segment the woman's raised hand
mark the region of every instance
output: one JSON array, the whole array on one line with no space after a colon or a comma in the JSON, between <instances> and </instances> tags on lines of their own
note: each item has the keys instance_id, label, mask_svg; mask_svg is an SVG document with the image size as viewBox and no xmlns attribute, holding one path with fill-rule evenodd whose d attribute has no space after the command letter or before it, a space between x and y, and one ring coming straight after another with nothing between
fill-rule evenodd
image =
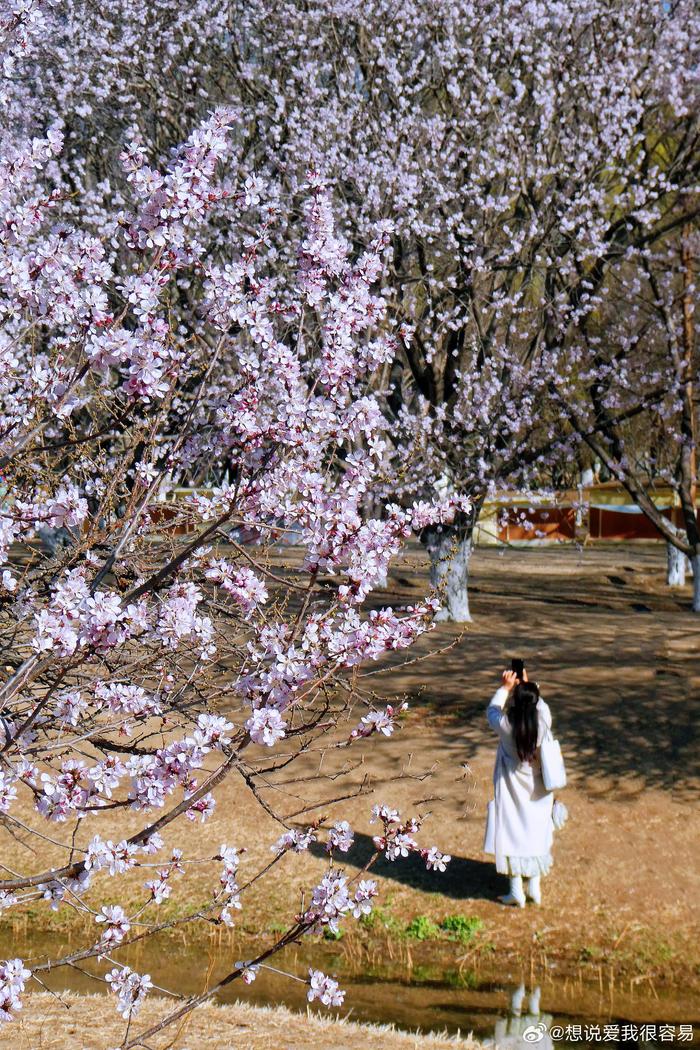
<instances>
[{"instance_id":1,"label":"woman's raised hand","mask_svg":"<svg viewBox=\"0 0 700 1050\"><path fill-rule=\"evenodd\" d=\"M518 678L515 672L511 670L504 670L502 673L502 677L503 685L510 690L512 690L518 682Z\"/></svg>"}]
</instances>

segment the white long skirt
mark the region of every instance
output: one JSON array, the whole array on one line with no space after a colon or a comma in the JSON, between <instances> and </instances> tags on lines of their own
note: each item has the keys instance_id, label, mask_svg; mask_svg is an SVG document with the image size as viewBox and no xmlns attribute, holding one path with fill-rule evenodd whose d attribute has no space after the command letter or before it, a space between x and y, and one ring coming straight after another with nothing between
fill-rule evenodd
<instances>
[{"instance_id":1,"label":"white long skirt","mask_svg":"<svg viewBox=\"0 0 700 1050\"><path fill-rule=\"evenodd\" d=\"M513 761L499 744L494 772L494 800L489 805L483 851L495 855L497 872L510 876L519 875L529 877L548 874L553 862L552 854L553 830L552 816L553 794L545 790L539 769L529 764Z\"/></svg>"}]
</instances>

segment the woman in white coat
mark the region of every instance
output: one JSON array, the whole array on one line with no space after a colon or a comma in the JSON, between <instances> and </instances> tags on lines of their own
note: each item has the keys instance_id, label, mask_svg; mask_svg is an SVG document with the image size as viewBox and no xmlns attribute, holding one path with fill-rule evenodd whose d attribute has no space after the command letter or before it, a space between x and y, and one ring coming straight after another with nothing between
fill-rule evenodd
<instances>
[{"instance_id":1,"label":"woman in white coat","mask_svg":"<svg viewBox=\"0 0 700 1050\"><path fill-rule=\"evenodd\" d=\"M521 682L513 671L503 671L503 685L493 695L487 709L487 720L499 739L494 772L494 801L491 805L483 851L495 855L497 872L510 876L510 892L499 899L505 904L524 907L528 896L537 905L541 900L540 876L548 874L553 862L551 852L553 837L552 807L553 795L545 789L539 763L539 748L546 730L551 727L552 719L548 705L540 698L537 684L528 681L526 671ZM523 888L523 877L528 880Z\"/></svg>"}]
</instances>

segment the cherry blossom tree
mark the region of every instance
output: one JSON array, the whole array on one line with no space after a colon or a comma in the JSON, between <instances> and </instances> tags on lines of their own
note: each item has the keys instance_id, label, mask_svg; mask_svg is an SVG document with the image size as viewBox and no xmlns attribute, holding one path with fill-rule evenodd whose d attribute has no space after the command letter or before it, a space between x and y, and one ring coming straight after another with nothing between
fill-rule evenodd
<instances>
[{"instance_id":1,"label":"cherry blossom tree","mask_svg":"<svg viewBox=\"0 0 700 1050\"><path fill-rule=\"evenodd\" d=\"M645 250L695 215L690 199L697 175L694 94L699 13L689 0L646 6L631 0L568 2L462 0L438 11L416 2L338 0L314 5L224 0L181 7L171 1L93 6L75 0L61 6L26 78L12 94L18 119L31 123L34 112L63 122L67 141L53 172L67 216L79 205L98 230L126 192L115 159L127 134L137 139L151 158L161 158L215 102L236 107L236 149L229 168L250 199L264 189L267 202L297 198L309 167L328 180L340 226L359 249L374 223L392 221L385 285L387 315L399 337L394 361L386 362L375 383L385 389L392 476L400 478L396 498L409 502L446 488L472 495L470 516L457 517L451 529L423 534L433 561L433 579L443 581L448 616L468 617L467 578L472 529L484 498L499 487L537 488L556 462L572 456L579 431L552 396L602 284L624 267L626 250ZM278 282L288 285L296 267L293 223L279 225L268 241ZM214 243L228 232L216 216L207 233ZM178 300L188 302L194 289L178 286Z\"/></svg>"},{"instance_id":2,"label":"cherry blossom tree","mask_svg":"<svg viewBox=\"0 0 700 1050\"><path fill-rule=\"evenodd\" d=\"M700 611L700 532L697 509L698 381L700 366L696 349L696 326L693 305L698 236L686 223L656 241L645 231L645 246L627 246L624 265L600 282L572 342L571 355L577 373L575 382L563 377L555 392L576 431L667 541L669 553L669 584L683 584L685 557L690 559L694 580L693 611ZM673 523L654 500L654 489L665 485L679 498L682 526ZM681 200L679 211L687 210L689 202Z\"/></svg>"},{"instance_id":3,"label":"cherry blossom tree","mask_svg":"<svg viewBox=\"0 0 700 1050\"><path fill-rule=\"evenodd\" d=\"M30 967L18 958L0 964L0 1021L11 1020L29 983L50 968L117 955L103 970L126 1024L125 1048L150 1037L131 1028L152 979L118 962L121 947L173 924L157 912L196 863L212 873L206 905L175 920L231 925L256 880L281 878L288 856L324 840L330 867L280 937L234 967L207 996L236 980L251 982L271 955L304 936L369 913L377 888L372 878L350 878L333 863L354 837L341 811L302 828L272 808L263 783L310 747L356 748L368 736L393 733L401 710L365 697L352 670L429 631L439 604L434 594L409 609L369 609L366 601L409 534L423 535L449 617L468 618L467 576L473 526L482 501L500 486L536 487L579 440L593 448L674 546L693 559L697 607L700 555L694 510L697 366L692 305L698 159L696 113L698 11L690 2L462 0L436 10L412 0L309 4L198 0L184 8L172 0L44 3L19 0L1 6L0 287L1 640L11 672L0 686L0 805L5 827L29 829L42 860L49 837L61 860L2 873L0 905L77 909L95 931L75 951ZM183 830L208 820L224 780L237 777L282 826L264 869L251 870L241 842L222 843L215 856L202 856ZM375 851L394 861L418 851L430 869L443 870L450 858L417 842L421 822L378 803ZM657 515L649 491L659 477L677 487L686 523L682 536ZM310 969L308 998L337 1007L343 994L332 977ZM119 886L142 876L142 903L135 911L119 903ZM48 555L35 542L46 531L65 540ZM160 1023L175 1020L203 1000L185 1000ZM120 837L118 817L128 812L139 830ZM277 542L287 534L301 546L301 560ZM189 488L184 499L163 503L168 488Z\"/></svg>"},{"instance_id":4,"label":"cherry blossom tree","mask_svg":"<svg viewBox=\"0 0 700 1050\"><path fill-rule=\"evenodd\" d=\"M635 284L629 280L630 255L650 253L696 217L697 158L696 89L698 14L695 5L464 3L436 13L419 5L378 3L337 7L331 20L315 8L295 35L278 28L291 8L261 24L258 9L251 8L246 39L264 41L270 65L252 59L245 68L246 84L285 102L282 148L287 178L299 153L315 156L323 170L339 179L344 215L357 231L369 216L390 215L395 223L389 307L403 339L390 377L395 476L406 494L467 490L472 498L471 515L424 533L433 561L433 579L446 582L446 615L469 618L466 582L473 525L482 500L500 486L538 487L554 461L569 458L585 435L554 391L567 387L566 405L587 400L586 380L605 383L610 366L604 355L586 359L584 380L580 348L604 287L617 287L617 317L634 311ZM644 368L639 344L628 340L634 373ZM674 429L688 449L687 410ZM695 480L688 453L685 461L685 491ZM288 97L296 77L304 84L300 96Z\"/></svg>"},{"instance_id":5,"label":"cherry blossom tree","mask_svg":"<svg viewBox=\"0 0 700 1050\"><path fill-rule=\"evenodd\" d=\"M354 840L348 821L330 815L300 829L266 799L266 784L309 748L352 748L369 736L393 733L402 709L369 701L353 673L363 663L408 646L430 628L439 602L432 596L406 609L366 608L368 596L409 534L469 509L464 497L382 507L381 519L365 520L363 504L382 485L385 418L371 378L396 353L378 286L391 233L385 224L374 225L359 251L338 231L324 182L312 170L301 188L303 223L236 176L237 112L216 107L160 165L150 164L138 133L121 144L124 179L119 206L99 217L66 202L59 162L66 132L51 121L40 136L11 98L0 145L0 392L3 407L0 444L4 491L0 514L0 637L8 673L0 687L0 807L5 828L25 832L37 845L25 871L4 868L0 882L1 908L75 909L94 929L79 948L30 966L15 958L0 964L0 1022L12 1020L28 982L57 967L99 959L126 1025L123 1047L133 1047L236 979L251 982L269 957L300 938L369 913L378 888L372 878L343 874L333 862ZM285 857L325 841L329 868L282 934L205 993L185 1000L147 1032L133 1032L137 1010L154 982L119 962L119 951L133 941L190 921L232 926L253 882L284 877ZM261 871L246 862L244 842L223 843L214 856L200 856L191 828L211 817L220 785L235 776L283 829ZM22 94L21 63L52 27L40 5L25 4L2 15L7 95ZM450 858L417 842L421 821L377 803L375 852L392 860L419 852L429 869L444 870ZM208 901L174 920L159 918L159 909L194 865L210 870ZM296 275L275 280L274 224L297 228ZM226 480L167 504L158 499L164 488L186 484L206 464L225 470ZM335 1007L344 1001L335 979L310 969L308 998ZM45 555L35 542L42 528L64 530L68 542ZM135 910L117 901L126 880L141 877L143 898ZM301 550L287 556L277 540L290 533ZM123 813L138 821L136 832L118 834ZM238 541L246 528L259 537L254 547Z\"/></svg>"},{"instance_id":6,"label":"cherry blossom tree","mask_svg":"<svg viewBox=\"0 0 700 1050\"><path fill-rule=\"evenodd\" d=\"M388 397L389 412L396 405L391 434L392 479L386 493L401 491L407 499L416 494L429 501L438 495L469 494L469 511L456 514L453 521L430 524L420 535L431 559L431 582L441 591L442 605L437 618L462 622L470 620L468 582L473 532L483 501L505 487L516 486L522 491L539 487L546 481L546 465L562 456L562 436L553 419L547 419L548 373L533 362L524 365L504 348L493 349L489 356L457 377L453 394L443 404L431 402L415 391L410 379L404 380L400 398ZM394 367L394 380L401 383L400 372Z\"/></svg>"}]
</instances>

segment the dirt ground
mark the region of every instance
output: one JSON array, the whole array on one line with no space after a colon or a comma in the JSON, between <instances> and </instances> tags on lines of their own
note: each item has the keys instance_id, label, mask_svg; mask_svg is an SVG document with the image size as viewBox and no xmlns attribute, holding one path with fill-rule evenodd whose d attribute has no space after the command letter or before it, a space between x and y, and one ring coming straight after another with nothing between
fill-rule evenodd
<instances>
[{"instance_id":1,"label":"dirt ground","mask_svg":"<svg viewBox=\"0 0 700 1050\"><path fill-rule=\"evenodd\" d=\"M407 695L412 707L401 732L389 740L372 739L365 748L365 766L351 775L357 785L367 773L377 796L405 812L429 812L422 837L453 855L446 874L427 874L413 861L380 865L382 888L394 915L407 919L423 913L438 920L448 913L480 916L499 967L543 965L568 971L581 964L596 974L613 972L651 978L698 975L698 898L700 894L700 826L696 811L700 774L696 734L700 678L700 619L689 612L690 587L674 593L665 586L663 547L639 545L587 548L479 549L472 561L472 622L449 651L373 678L375 689ZM568 824L555 838L555 867L544 883L541 908L506 909L496 900L507 884L481 850L486 803L491 796L495 743L485 719L485 707L512 655L522 656L550 705L567 764L569 785L559 794L571 813ZM385 601L404 605L425 585L422 551L413 549L391 575ZM391 662L399 664L456 639L455 625L440 625L429 637ZM349 804L359 829L370 802L362 799ZM370 836L361 836L354 857L359 862L369 855Z\"/></svg>"},{"instance_id":2,"label":"dirt ground","mask_svg":"<svg viewBox=\"0 0 700 1050\"><path fill-rule=\"evenodd\" d=\"M385 768L398 768L411 756L411 768L435 768L428 784L388 793L398 802L433 795L428 834L454 857L439 886L460 910L481 916L497 950L528 956L540 948L550 964L583 962L659 974L666 969L697 975L697 901L700 888L700 826L696 812L700 775L696 731L700 693L700 619L689 612L690 588L672 593L664 582L664 550L657 545L585 549L477 550L472 563L472 623L456 646L441 656L394 673L393 684L416 696L412 713L400 737L377 745ZM544 882L541 909L507 910L493 900L505 883L480 851L486 802L491 797L494 742L484 717L485 706L512 654L523 657L549 704L568 767L569 786L558 794L568 806L571 819L555 839L553 872ZM420 647L448 641L455 627L443 624ZM409 572L395 576L399 598L417 581Z\"/></svg>"},{"instance_id":3,"label":"dirt ground","mask_svg":"<svg viewBox=\"0 0 700 1050\"><path fill-rule=\"evenodd\" d=\"M411 704L401 732L324 755L323 772L334 776L346 765L346 775L328 782L298 781L318 770L319 755L306 755L294 769L293 784L275 773L264 796L285 817L307 808L293 820L301 825L321 813L348 819L357 830L356 844L344 860L352 872L367 861L376 827L367 823L374 801L426 816L421 843L436 844L453 858L446 873L428 873L416 858L378 865L383 939L373 930L364 945L353 935L338 944L339 965L358 970L393 960L411 967L420 959L503 974L546 969L551 973L584 973L602 981L660 984L698 979L698 900L700 896L700 826L696 811L700 774L695 734L700 686L700 619L688 612L690 592L670 592L664 583L664 549L643 545L632 547L477 550L472 560L472 622L464 630L443 624L412 649L392 656L393 669L364 678L364 684L388 696L406 696ZM570 821L555 839L553 872L543 883L543 906L507 910L496 900L507 884L481 850L485 809L491 794L495 743L485 719L485 707L512 655L523 656L549 704L567 764L570 785L559 794L570 810ZM210 822L193 830L192 849L200 857L213 856L221 842L248 845L241 876L270 860L269 846L283 830L260 808L242 781L232 779L216 790L217 808ZM289 856L273 891L257 882L246 892L238 928L223 941L269 936L294 914L327 863L319 847L312 856ZM484 925L469 946L402 941L400 931L419 915L441 921L446 915L477 916ZM376 596L379 604L404 605L426 591L427 577L424 554L416 545L391 572L387 591ZM39 915L42 929L68 921L35 904L25 923L15 919L15 943L34 941ZM178 884L194 898L214 877L203 865ZM17 840L3 841L5 865L28 867ZM324 800L362 789L368 793L333 806ZM119 834L135 830L134 817L125 818ZM446 648L440 655L418 660L432 649ZM186 905L175 889L173 908Z\"/></svg>"}]
</instances>

